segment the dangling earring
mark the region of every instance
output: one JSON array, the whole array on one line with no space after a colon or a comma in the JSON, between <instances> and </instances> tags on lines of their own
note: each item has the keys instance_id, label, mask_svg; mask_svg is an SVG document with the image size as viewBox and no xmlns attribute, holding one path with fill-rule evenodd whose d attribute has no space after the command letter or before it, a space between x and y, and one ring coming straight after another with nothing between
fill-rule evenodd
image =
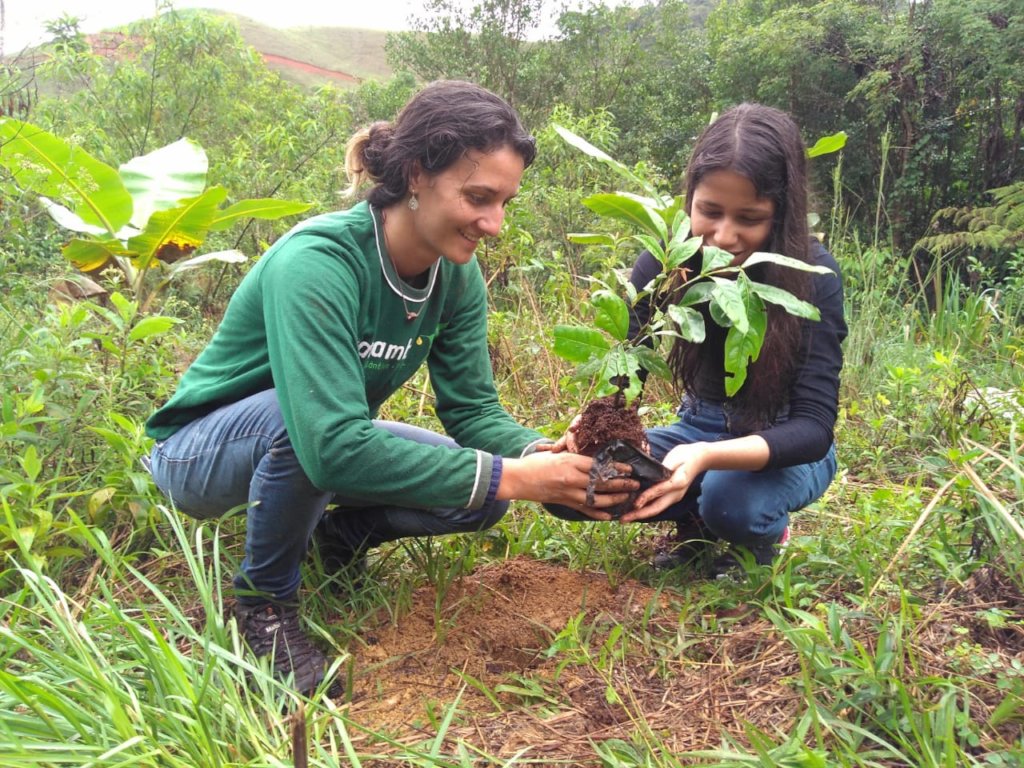
<instances>
[{"instance_id":1,"label":"dangling earring","mask_svg":"<svg viewBox=\"0 0 1024 768\"><path fill-rule=\"evenodd\" d=\"M408 206L410 210L414 211L418 210L419 206L418 199L416 193L412 193L408 201Z\"/></svg>"}]
</instances>

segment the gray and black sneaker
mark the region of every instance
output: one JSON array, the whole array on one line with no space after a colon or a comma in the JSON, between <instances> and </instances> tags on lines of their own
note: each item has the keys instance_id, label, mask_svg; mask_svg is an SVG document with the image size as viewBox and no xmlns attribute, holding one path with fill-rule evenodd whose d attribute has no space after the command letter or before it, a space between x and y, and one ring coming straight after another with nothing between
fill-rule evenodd
<instances>
[{"instance_id":1,"label":"gray and black sneaker","mask_svg":"<svg viewBox=\"0 0 1024 768\"><path fill-rule=\"evenodd\" d=\"M702 566L715 546L717 538L706 526L697 514L691 519L676 521L676 530L661 550L656 553L652 563L653 567L658 570L669 570L684 566Z\"/></svg>"},{"instance_id":2,"label":"gray and black sneaker","mask_svg":"<svg viewBox=\"0 0 1024 768\"><path fill-rule=\"evenodd\" d=\"M367 571L366 548L358 548L349 543L346 530L341 519L343 513L329 512L324 514L314 530L313 540L325 573L328 577L339 577L346 580L349 585L359 586L365 578Z\"/></svg>"},{"instance_id":3,"label":"gray and black sneaker","mask_svg":"<svg viewBox=\"0 0 1024 768\"><path fill-rule=\"evenodd\" d=\"M790 530L788 524L776 542L765 543L744 547L751 554L756 565L769 566L783 553L787 546L790 538ZM727 578L743 571L743 563L741 557L734 548L730 549L711 563L710 570L711 577L717 579Z\"/></svg>"},{"instance_id":4,"label":"gray and black sneaker","mask_svg":"<svg viewBox=\"0 0 1024 768\"><path fill-rule=\"evenodd\" d=\"M300 626L298 607L268 602L250 606L237 603L234 611L240 632L256 658L271 657L275 677L284 682L291 678L291 685L300 693L307 696L311 695L324 680L327 663L324 655L313 643ZM326 694L332 698L341 694L340 683L334 680Z\"/></svg>"}]
</instances>

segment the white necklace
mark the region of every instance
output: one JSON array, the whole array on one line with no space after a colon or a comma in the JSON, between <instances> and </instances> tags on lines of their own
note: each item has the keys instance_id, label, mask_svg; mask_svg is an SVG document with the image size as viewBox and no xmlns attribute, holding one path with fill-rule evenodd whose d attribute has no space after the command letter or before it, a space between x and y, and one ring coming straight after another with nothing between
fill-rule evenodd
<instances>
[{"instance_id":1,"label":"white necklace","mask_svg":"<svg viewBox=\"0 0 1024 768\"><path fill-rule=\"evenodd\" d=\"M407 321L411 321L417 318L422 310L422 306L430 297L435 283L438 269L438 262L434 263L429 270L430 274L425 296L420 299L407 296L401 283L401 278L389 244L385 224L385 213L381 209L381 227L383 231L384 247L388 252L388 257L396 279L400 282L396 285L392 280L385 266L380 234L376 219L371 213L375 234L375 240L384 276L390 288L401 298ZM410 309L409 302L422 305L416 311Z\"/></svg>"}]
</instances>

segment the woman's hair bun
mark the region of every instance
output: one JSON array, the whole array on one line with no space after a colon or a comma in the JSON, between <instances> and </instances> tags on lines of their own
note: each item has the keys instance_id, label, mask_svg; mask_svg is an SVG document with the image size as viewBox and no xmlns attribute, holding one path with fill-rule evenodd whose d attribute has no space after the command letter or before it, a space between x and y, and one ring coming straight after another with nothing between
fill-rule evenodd
<instances>
[{"instance_id":1,"label":"woman's hair bun","mask_svg":"<svg viewBox=\"0 0 1024 768\"><path fill-rule=\"evenodd\" d=\"M394 126L388 121L378 121L371 124L366 130L366 139L361 148L364 171L374 180L379 179L383 169L383 163L394 137Z\"/></svg>"}]
</instances>

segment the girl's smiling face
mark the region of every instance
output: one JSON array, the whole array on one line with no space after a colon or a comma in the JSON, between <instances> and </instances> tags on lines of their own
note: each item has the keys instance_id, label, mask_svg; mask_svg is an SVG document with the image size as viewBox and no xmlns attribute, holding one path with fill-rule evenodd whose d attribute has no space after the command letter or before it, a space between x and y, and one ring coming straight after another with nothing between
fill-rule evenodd
<instances>
[{"instance_id":1,"label":"girl's smiling face","mask_svg":"<svg viewBox=\"0 0 1024 768\"><path fill-rule=\"evenodd\" d=\"M748 178L730 170L719 170L706 174L694 189L690 206L691 230L693 235L702 237L705 244L714 246L733 254L732 266L739 266L755 252L764 250L770 239L774 222L775 202L769 198L759 197L752 182Z\"/></svg>"}]
</instances>

